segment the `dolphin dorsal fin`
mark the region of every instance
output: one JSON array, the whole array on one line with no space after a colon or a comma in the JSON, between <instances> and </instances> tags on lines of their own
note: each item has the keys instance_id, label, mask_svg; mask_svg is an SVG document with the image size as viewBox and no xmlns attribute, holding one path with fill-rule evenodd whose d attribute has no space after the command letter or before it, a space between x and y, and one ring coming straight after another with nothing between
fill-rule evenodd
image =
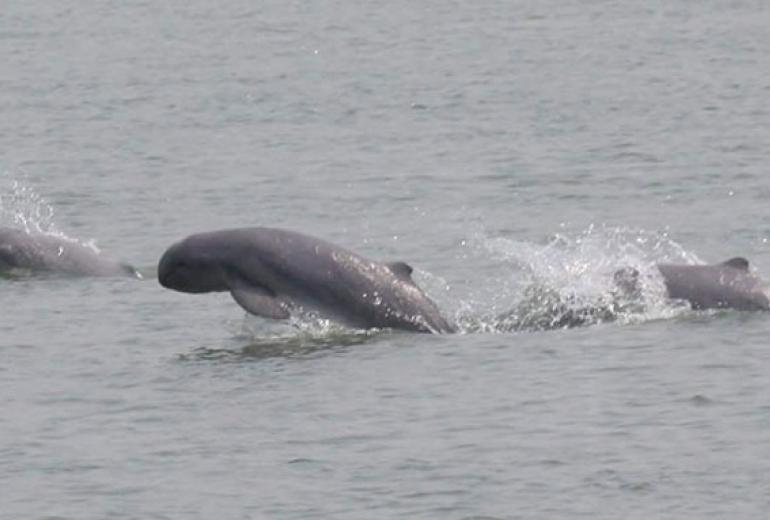
<instances>
[{"instance_id":1,"label":"dolphin dorsal fin","mask_svg":"<svg viewBox=\"0 0 770 520\"><path fill-rule=\"evenodd\" d=\"M387 263L386 265L395 276L399 279L413 283L411 276L413 269L410 265L404 262L400 261Z\"/></svg>"},{"instance_id":2,"label":"dolphin dorsal fin","mask_svg":"<svg viewBox=\"0 0 770 520\"><path fill-rule=\"evenodd\" d=\"M749 261L742 257L734 257L724 262L722 264L739 270L748 271L749 267Z\"/></svg>"}]
</instances>

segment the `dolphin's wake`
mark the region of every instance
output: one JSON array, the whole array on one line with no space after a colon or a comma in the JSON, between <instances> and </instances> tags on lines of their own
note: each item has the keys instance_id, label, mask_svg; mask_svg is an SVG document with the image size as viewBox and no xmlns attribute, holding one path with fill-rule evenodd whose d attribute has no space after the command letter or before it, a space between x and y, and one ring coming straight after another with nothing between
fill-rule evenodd
<instances>
[{"instance_id":1,"label":"dolphin's wake","mask_svg":"<svg viewBox=\"0 0 770 520\"><path fill-rule=\"evenodd\" d=\"M457 290L466 292L453 299L435 298L453 316L462 332L502 333L559 329L608 323L636 323L675 317L689 312L689 307L672 302L667 296L665 286L656 265L662 263L689 264L702 263L696 255L688 251L663 232L592 226L575 234L558 233L539 243L529 242L481 234L463 242L464 257L481 266L468 284L454 284ZM633 288L624 288L624 273L634 273Z\"/></svg>"}]
</instances>

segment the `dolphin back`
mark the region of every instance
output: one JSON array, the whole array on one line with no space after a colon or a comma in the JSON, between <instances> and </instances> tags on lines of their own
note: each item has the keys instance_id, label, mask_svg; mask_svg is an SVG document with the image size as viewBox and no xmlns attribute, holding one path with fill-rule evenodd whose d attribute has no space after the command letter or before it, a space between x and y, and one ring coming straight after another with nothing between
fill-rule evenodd
<instances>
[{"instance_id":1,"label":"dolphin back","mask_svg":"<svg viewBox=\"0 0 770 520\"><path fill-rule=\"evenodd\" d=\"M0 270L20 269L35 272L44 272L85 276L122 276L141 277L132 266L103 257L95 250L74 240L43 233L31 233L11 228L0 228Z\"/></svg>"},{"instance_id":2,"label":"dolphin back","mask_svg":"<svg viewBox=\"0 0 770 520\"><path fill-rule=\"evenodd\" d=\"M731 308L739 310L770 310L770 302L760 279L749 271L749 264L746 259L737 257L714 265L685 265L659 264L658 268L663 278L669 297L688 301L694 309L710 309Z\"/></svg>"},{"instance_id":3,"label":"dolphin back","mask_svg":"<svg viewBox=\"0 0 770 520\"><path fill-rule=\"evenodd\" d=\"M257 262L248 267L256 268L257 279L263 276L265 286L279 296L284 296L291 302L357 328L390 328L426 332L451 332L455 329L444 319L436 305L412 279L412 267L403 262L382 263L370 260L342 247L314 237L286 230L271 228L254 228L246 232L251 236L252 256Z\"/></svg>"},{"instance_id":4,"label":"dolphin back","mask_svg":"<svg viewBox=\"0 0 770 520\"><path fill-rule=\"evenodd\" d=\"M257 227L223 230L192 235L170 248L161 260L161 284L172 289L188 292L206 292L217 289L219 280L224 280L236 302L250 313L273 319L285 318L292 310L309 311L356 328L390 328L426 332L449 332L455 330L443 317L437 307L411 278L412 269L407 263L397 262L387 264L370 260L344 248L315 237L283 229ZM185 269L196 272L195 277L179 274ZM201 284L201 279L211 276L212 283Z\"/></svg>"}]
</instances>

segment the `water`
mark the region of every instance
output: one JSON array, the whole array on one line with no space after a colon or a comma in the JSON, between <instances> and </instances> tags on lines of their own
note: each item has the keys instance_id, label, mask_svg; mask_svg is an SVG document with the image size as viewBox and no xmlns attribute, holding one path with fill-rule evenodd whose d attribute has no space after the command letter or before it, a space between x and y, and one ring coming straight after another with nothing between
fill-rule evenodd
<instances>
[{"instance_id":1,"label":"water","mask_svg":"<svg viewBox=\"0 0 770 520\"><path fill-rule=\"evenodd\" d=\"M592 298L606 293L608 274L619 263L648 267L658 261L699 262L745 255L760 274L770 277L767 165L769 161L770 10L764 2L445 2L225 2L11 2L0 15L3 67L0 76L0 224L53 231L94 245L110 256L135 263L148 279L0 279L0 396L0 518L760 518L770 509L769 321L765 313L695 313L654 300L647 310L607 323L565 330L500 331L492 317L520 305L529 285L542 282L561 294ZM466 333L442 336L354 332L302 323L272 324L246 316L227 294L195 296L164 291L152 279L157 258L171 242L196 231L243 225L283 226L323 237L374 258L407 261L417 268L418 281Z\"/></svg>"}]
</instances>

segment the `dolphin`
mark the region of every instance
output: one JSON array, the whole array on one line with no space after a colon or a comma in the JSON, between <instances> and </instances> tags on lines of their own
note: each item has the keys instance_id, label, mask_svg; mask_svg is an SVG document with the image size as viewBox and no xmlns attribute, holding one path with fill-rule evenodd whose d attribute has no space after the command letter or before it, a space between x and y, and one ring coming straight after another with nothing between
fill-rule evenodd
<instances>
[{"instance_id":1,"label":"dolphin","mask_svg":"<svg viewBox=\"0 0 770 520\"><path fill-rule=\"evenodd\" d=\"M0 272L11 272L15 270L23 270L79 276L128 276L142 278L132 266L103 257L95 250L74 240L46 233L29 233L23 230L0 226Z\"/></svg>"},{"instance_id":2,"label":"dolphin","mask_svg":"<svg viewBox=\"0 0 770 520\"><path fill-rule=\"evenodd\" d=\"M158 262L158 283L167 288L187 293L230 292L237 303L251 314L273 319L286 319L295 310L309 311L354 328L389 328L420 332L442 333L455 331L455 327L445 320L437 307L411 279L413 268L404 262L382 263L367 259L351 251L317 238L288 230L263 227L254 227L214 231L192 235L170 246Z\"/></svg>"},{"instance_id":3,"label":"dolphin","mask_svg":"<svg viewBox=\"0 0 770 520\"><path fill-rule=\"evenodd\" d=\"M750 272L748 259L736 257L717 264L702 265L657 264L657 268L663 278L668 298L687 301L694 310L713 309L760 310L770 310L770 301L765 291L765 285L761 279ZM639 272L632 268L625 268L615 272L615 281L621 291L637 291Z\"/></svg>"},{"instance_id":4,"label":"dolphin","mask_svg":"<svg viewBox=\"0 0 770 520\"><path fill-rule=\"evenodd\" d=\"M740 310L770 310L770 301L764 290L764 282L749 271L749 262L745 258L735 257L721 263L710 265L685 265L661 264L657 266L663 277L669 298L689 301L693 309L717 309L728 308Z\"/></svg>"}]
</instances>

